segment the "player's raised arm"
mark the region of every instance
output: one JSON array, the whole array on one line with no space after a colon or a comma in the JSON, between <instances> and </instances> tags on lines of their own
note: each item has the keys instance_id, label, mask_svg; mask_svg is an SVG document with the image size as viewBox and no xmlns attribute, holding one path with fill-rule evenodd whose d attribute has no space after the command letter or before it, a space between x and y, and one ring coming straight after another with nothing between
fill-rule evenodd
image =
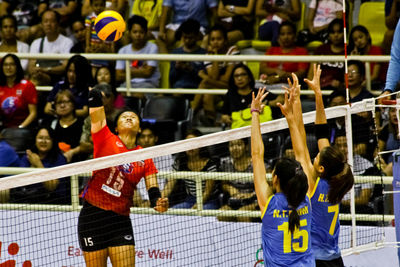
<instances>
[{"instance_id":1,"label":"player's raised arm","mask_svg":"<svg viewBox=\"0 0 400 267\"><path fill-rule=\"evenodd\" d=\"M290 78L287 79L288 81L289 88L294 88L293 101L293 113L296 124L297 122L297 127L300 134L302 138L302 140L305 146L307 145L306 142L306 134L303 119L303 115L300 97L300 91L301 87L299 83L297 75L293 72L292 75L293 82L291 82ZM288 90L288 88L284 87L284 89Z\"/></svg>"},{"instance_id":2,"label":"player's raised arm","mask_svg":"<svg viewBox=\"0 0 400 267\"><path fill-rule=\"evenodd\" d=\"M305 139L300 132L298 128L298 124L296 120L297 116L295 114L294 107L297 96L299 92L299 87L298 83L294 82L290 88L286 88L284 105L281 104L277 105L280 107L282 113L285 117L288 123L289 127L292 144L295 155L296 160L300 162L306 175L307 175L309 187L309 192L311 192L315 185L315 179L313 173L313 168L309 154L308 148L306 144Z\"/></svg>"},{"instance_id":3,"label":"player's raised arm","mask_svg":"<svg viewBox=\"0 0 400 267\"><path fill-rule=\"evenodd\" d=\"M89 91L89 113L91 120L91 133L95 133L99 132L102 128L106 126L106 117L104 108L103 103L103 95L101 91L97 88L95 87Z\"/></svg>"},{"instance_id":4,"label":"player's raised arm","mask_svg":"<svg viewBox=\"0 0 400 267\"><path fill-rule=\"evenodd\" d=\"M272 189L269 185L266 180L266 173L264 161L264 146L261 135L260 126L260 121L259 116L262 111L264 107L263 101L268 93L265 88L258 90L257 96L254 95L254 91L252 94L251 113L252 113L251 136L251 152L252 156L253 168L254 181L255 189L260 210L264 210L266 203L268 199L273 193Z\"/></svg>"},{"instance_id":5,"label":"player's raised arm","mask_svg":"<svg viewBox=\"0 0 400 267\"><path fill-rule=\"evenodd\" d=\"M313 68L314 72L313 80L303 79L308 84L309 88L313 90L315 94L316 114L315 124L319 151L321 151L325 147L330 145L328 138L318 138L321 133L321 136L325 137L329 135L329 131L325 112L324 107L320 85L320 78L321 72L320 65L314 64Z\"/></svg>"}]
</instances>

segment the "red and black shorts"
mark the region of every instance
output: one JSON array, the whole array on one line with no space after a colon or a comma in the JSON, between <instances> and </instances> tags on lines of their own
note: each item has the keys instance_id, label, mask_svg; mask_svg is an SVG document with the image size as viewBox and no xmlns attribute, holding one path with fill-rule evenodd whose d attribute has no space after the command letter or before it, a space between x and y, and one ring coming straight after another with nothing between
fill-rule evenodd
<instances>
[{"instance_id":1,"label":"red and black shorts","mask_svg":"<svg viewBox=\"0 0 400 267\"><path fill-rule=\"evenodd\" d=\"M104 249L108 247L112 247L128 245L135 245L132 224L129 216L120 215L114 212L101 209L92 205L85 201L84 203L78 219L78 233L80 246L83 251L89 252Z\"/></svg>"}]
</instances>

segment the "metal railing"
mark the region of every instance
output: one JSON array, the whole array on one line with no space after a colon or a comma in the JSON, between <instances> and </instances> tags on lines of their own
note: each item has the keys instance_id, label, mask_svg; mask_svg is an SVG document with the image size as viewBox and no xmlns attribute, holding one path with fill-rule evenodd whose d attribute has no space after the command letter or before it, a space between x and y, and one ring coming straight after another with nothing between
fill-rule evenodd
<instances>
[{"instance_id":1,"label":"metal railing","mask_svg":"<svg viewBox=\"0 0 400 267\"><path fill-rule=\"evenodd\" d=\"M345 56L319 56L314 55L300 56L278 56L256 55L197 55L157 54L136 54L132 55L126 54L80 54L90 60L97 59L109 60L113 61L120 60L125 60L126 82L126 88L119 88L118 91L125 92L129 96L132 92L159 93L200 94L225 94L227 89L205 89L201 90L183 89L166 89L158 88L154 89L144 88L131 88L130 79L131 81L130 64L131 60L145 60L168 61L209 61L246 62L265 62L269 61L288 62L345 62ZM354 56L350 55L347 60L359 60L366 63L366 88L371 91L370 62L389 62L391 56ZM74 54L43 54L15 53L20 59L38 59L61 60L67 60ZM42 90L46 91L52 89L49 87L38 87L38 90ZM312 90L308 91L302 90L302 94L313 94ZM0 53L1 58L8 53ZM280 90L273 90L274 93L280 93ZM327 90L324 94L330 94ZM377 94L380 92L373 92Z\"/></svg>"}]
</instances>

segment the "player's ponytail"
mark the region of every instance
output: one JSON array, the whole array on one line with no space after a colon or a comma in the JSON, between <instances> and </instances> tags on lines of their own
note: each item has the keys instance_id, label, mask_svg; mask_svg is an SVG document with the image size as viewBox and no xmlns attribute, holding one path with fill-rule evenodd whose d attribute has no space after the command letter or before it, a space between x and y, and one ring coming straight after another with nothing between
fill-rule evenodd
<instances>
[{"instance_id":1,"label":"player's ponytail","mask_svg":"<svg viewBox=\"0 0 400 267\"><path fill-rule=\"evenodd\" d=\"M335 204L340 203L344 196L352 187L354 183L354 178L350 166L347 162L346 157L343 152L335 147L329 146L323 149L320 153L320 157L319 164L324 167L324 171L321 175L321 178L327 179L329 186L328 199L331 204Z\"/></svg>"},{"instance_id":2,"label":"player's ponytail","mask_svg":"<svg viewBox=\"0 0 400 267\"><path fill-rule=\"evenodd\" d=\"M297 211L298 206L304 201L308 188L307 177L302 168L299 162L295 160L286 158L281 158L277 163L275 169L275 173L279 179L280 187L282 191L285 195L288 202L288 206L290 210L289 219L289 230L293 233L295 229L300 227L300 217Z\"/></svg>"}]
</instances>

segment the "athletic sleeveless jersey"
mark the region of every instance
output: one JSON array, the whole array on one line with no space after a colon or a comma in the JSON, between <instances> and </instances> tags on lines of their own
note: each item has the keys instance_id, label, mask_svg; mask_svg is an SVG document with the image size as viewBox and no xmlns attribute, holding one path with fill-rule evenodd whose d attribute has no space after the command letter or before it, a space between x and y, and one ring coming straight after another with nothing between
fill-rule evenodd
<instances>
[{"instance_id":1,"label":"athletic sleeveless jersey","mask_svg":"<svg viewBox=\"0 0 400 267\"><path fill-rule=\"evenodd\" d=\"M140 180L143 177L157 173L157 170L151 158L146 160L94 171L92 177L82 193L82 197L91 204L99 208L106 210L111 210L122 215L129 216L129 210L132 204L132 199L136 185ZM94 158L102 157L140 149L142 149L139 145L133 149L128 150L117 135L112 134L106 125L98 132L92 134L94 149Z\"/></svg>"},{"instance_id":2,"label":"athletic sleeveless jersey","mask_svg":"<svg viewBox=\"0 0 400 267\"><path fill-rule=\"evenodd\" d=\"M315 259L320 260L332 260L341 256L338 244L340 225L338 217L339 213L339 204L333 205L327 201L329 187L328 183L325 179L317 178L314 190L311 195L312 215L312 225L311 229L312 247Z\"/></svg>"},{"instance_id":3,"label":"athletic sleeveless jersey","mask_svg":"<svg viewBox=\"0 0 400 267\"><path fill-rule=\"evenodd\" d=\"M283 193L277 193L269 198L262 216L262 242L264 262L265 266L271 267L280 266L310 267L315 266L315 259L312 253L311 246L311 235L310 237L312 215L311 210L310 200L307 195L304 201L297 208L300 218L300 229L296 229L293 235L289 230L288 224L289 214L289 210L287 200Z\"/></svg>"}]
</instances>

